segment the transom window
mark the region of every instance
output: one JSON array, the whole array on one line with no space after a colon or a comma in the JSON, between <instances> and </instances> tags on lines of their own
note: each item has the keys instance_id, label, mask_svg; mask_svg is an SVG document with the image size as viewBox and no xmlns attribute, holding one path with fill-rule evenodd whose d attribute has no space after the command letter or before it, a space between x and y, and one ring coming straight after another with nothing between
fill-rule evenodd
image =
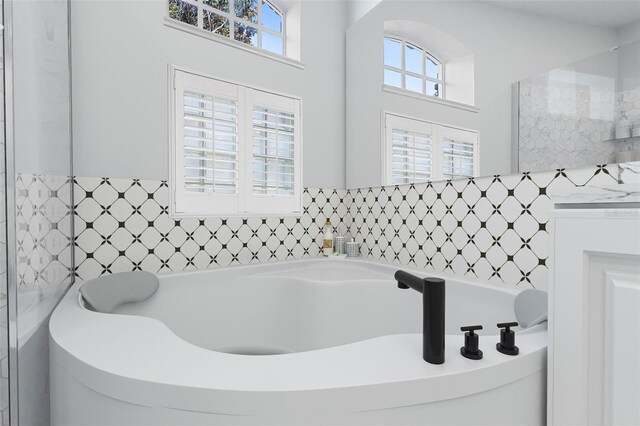
<instances>
[{"instance_id":1,"label":"transom window","mask_svg":"<svg viewBox=\"0 0 640 426\"><path fill-rule=\"evenodd\" d=\"M168 14L170 18L201 29L208 32L279 55L285 55L285 23L284 14L272 3L266 0L168 0Z\"/></svg>"},{"instance_id":2,"label":"transom window","mask_svg":"<svg viewBox=\"0 0 640 426\"><path fill-rule=\"evenodd\" d=\"M384 41L384 84L390 86L401 88L410 91L444 99L445 84L443 63L424 49L412 43L400 38L385 36Z\"/></svg>"},{"instance_id":3,"label":"transom window","mask_svg":"<svg viewBox=\"0 0 640 426\"><path fill-rule=\"evenodd\" d=\"M478 175L479 166L478 143L478 133L391 114L385 114L385 185L395 185L473 177Z\"/></svg>"}]
</instances>

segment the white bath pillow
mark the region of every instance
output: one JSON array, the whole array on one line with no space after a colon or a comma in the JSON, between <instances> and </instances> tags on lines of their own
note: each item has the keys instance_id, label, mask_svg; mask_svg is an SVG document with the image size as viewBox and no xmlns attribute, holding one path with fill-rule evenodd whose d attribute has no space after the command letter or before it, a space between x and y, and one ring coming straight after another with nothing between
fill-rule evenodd
<instances>
[{"instance_id":1,"label":"white bath pillow","mask_svg":"<svg viewBox=\"0 0 640 426\"><path fill-rule=\"evenodd\" d=\"M107 275L88 281L79 290L86 303L96 311L104 313L112 313L119 305L129 302L142 302L155 294L159 286L159 280L155 275L148 272L138 271L133 272L126 272Z\"/></svg>"},{"instance_id":2,"label":"white bath pillow","mask_svg":"<svg viewBox=\"0 0 640 426\"><path fill-rule=\"evenodd\" d=\"M548 314L548 294L544 291L532 289L528 289L523 291L517 295L514 304L514 310L520 327L525 329L543 322L547 320Z\"/></svg>"}]
</instances>

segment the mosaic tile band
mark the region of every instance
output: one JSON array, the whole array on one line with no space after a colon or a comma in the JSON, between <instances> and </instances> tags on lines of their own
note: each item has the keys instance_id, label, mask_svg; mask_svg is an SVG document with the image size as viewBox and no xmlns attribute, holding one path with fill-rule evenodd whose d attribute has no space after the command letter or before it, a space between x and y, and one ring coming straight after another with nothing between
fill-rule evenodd
<instances>
[{"instance_id":1,"label":"mosaic tile band","mask_svg":"<svg viewBox=\"0 0 640 426\"><path fill-rule=\"evenodd\" d=\"M616 165L534 174L530 173L425 184L345 190L305 189L303 198L304 213L300 217L170 219L168 212L168 189L166 181L79 177L75 178L76 229L76 277L84 280L108 273L133 270L165 272L314 257L319 255L321 244L321 229L327 216L341 233L348 231L362 243L361 255L374 259L510 285L546 288L548 247L548 233L546 226L552 205L548 194L553 188L590 185L609 185L617 183L618 169Z\"/></svg>"},{"instance_id":2,"label":"mosaic tile band","mask_svg":"<svg viewBox=\"0 0 640 426\"><path fill-rule=\"evenodd\" d=\"M319 255L322 237L321 230L327 217L343 233L349 228L349 194L344 190L305 189L303 196L303 215L296 217L269 217L189 218L173 219L169 217L169 197L167 181L77 177L75 181L76 220L75 227L77 278L84 280L110 273L135 270L161 272L202 269L234 265L315 257Z\"/></svg>"},{"instance_id":3,"label":"mosaic tile band","mask_svg":"<svg viewBox=\"0 0 640 426\"><path fill-rule=\"evenodd\" d=\"M428 184L351 190L352 202L350 209L352 222L351 233L358 240L363 241L362 254L374 259L460 276L511 285L522 285L544 289L547 287L549 234L547 228L552 203L548 194L556 188L590 185L608 185L617 184L618 169L612 166L598 166L590 169L567 170L562 169L546 173L529 173L462 180L437 182Z\"/></svg>"}]
</instances>

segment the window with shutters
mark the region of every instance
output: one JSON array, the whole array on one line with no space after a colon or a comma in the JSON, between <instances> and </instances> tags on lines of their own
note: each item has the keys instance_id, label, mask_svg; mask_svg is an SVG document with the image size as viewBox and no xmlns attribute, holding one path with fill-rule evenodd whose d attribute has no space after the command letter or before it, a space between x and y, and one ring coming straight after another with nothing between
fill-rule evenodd
<instances>
[{"instance_id":1,"label":"window with shutters","mask_svg":"<svg viewBox=\"0 0 640 426\"><path fill-rule=\"evenodd\" d=\"M476 132L390 114L385 114L384 119L385 142L384 185L396 185L472 177L477 176L479 168L478 136Z\"/></svg>"},{"instance_id":2,"label":"window with shutters","mask_svg":"<svg viewBox=\"0 0 640 426\"><path fill-rule=\"evenodd\" d=\"M172 136L171 213L178 216L206 215L296 214L301 212L302 174L301 108L299 99L188 72L172 69L173 127Z\"/></svg>"}]
</instances>

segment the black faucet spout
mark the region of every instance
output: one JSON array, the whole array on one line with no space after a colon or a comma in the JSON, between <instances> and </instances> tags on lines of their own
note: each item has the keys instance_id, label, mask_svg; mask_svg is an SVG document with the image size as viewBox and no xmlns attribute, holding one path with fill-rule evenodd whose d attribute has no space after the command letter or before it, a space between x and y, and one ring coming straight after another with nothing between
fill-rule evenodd
<instances>
[{"instance_id":1,"label":"black faucet spout","mask_svg":"<svg viewBox=\"0 0 640 426\"><path fill-rule=\"evenodd\" d=\"M443 364L445 360L444 352L445 348L445 280L438 278L420 278L404 271L396 271L395 276L399 288L406 289L411 288L423 294L423 359L427 362L433 364Z\"/></svg>"}]
</instances>

